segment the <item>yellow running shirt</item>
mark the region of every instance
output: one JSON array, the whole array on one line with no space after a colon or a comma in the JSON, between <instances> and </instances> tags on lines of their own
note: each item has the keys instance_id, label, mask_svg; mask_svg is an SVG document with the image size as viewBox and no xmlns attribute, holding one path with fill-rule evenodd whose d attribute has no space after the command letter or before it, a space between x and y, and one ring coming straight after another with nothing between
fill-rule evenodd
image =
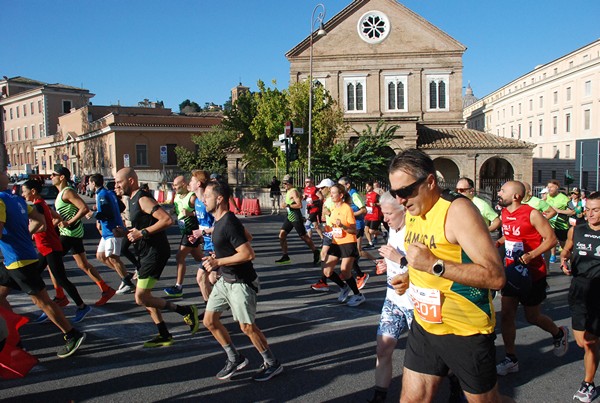
<instances>
[{"instance_id":1,"label":"yellow running shirt","mask_svg":"<svg viewBox=\"0 0 600 403\"><path fill-rule=\"evenodd\" d=\"M463 336L478 334L490 334L494 332L495 317L490 290L477 288L463 285L450 280L417 270L409 266L410 288L408 292L414 305L415 320L429 333L440 335L451 334ZM464 263L472 263L459 245L449 243L445 236L444 230L447 212L454 197L448 192L443 192L440 198L429 212L423 217L406 214L406 228L405 247L414 242L420 242L427 246L436 257L445 261Z\"/></svg>"}]
</instances>

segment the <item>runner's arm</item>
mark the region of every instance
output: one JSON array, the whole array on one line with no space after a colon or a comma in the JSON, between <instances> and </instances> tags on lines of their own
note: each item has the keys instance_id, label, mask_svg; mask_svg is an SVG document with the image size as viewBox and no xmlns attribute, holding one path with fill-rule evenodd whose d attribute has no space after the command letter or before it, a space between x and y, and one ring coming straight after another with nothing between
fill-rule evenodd
<instances>
[{"instance_id":1,"label":"runner's arm","mask_svg":"<svg viewBox=\"0 0 600 403\"><path fill-rule=\"evenodd\" d=\"M78 208L78 212L69 220L65 221L65 225L69 226L75 223L80 220L89 212L89 208L80 196L75 193L72 189L68 189L64 191L63 196L63 201L70 202Z\"/></svg>"},{"instance_id":2,"label":"runner's arm","mask_svg":"<svg viewBox=\"0 0 600 403\"><path fill-rule=\"evenodd\" d=\"M31 206L28 206L29 228L30 235L38 232L42 232L46 230L46 223L45 216L36 209Z\"/></svg>"}]
</instances>

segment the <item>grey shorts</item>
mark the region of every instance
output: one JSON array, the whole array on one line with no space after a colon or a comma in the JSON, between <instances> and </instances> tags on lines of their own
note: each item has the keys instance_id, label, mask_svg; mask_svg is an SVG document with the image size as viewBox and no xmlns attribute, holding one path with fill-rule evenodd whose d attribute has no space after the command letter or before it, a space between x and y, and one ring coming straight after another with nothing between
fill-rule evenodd
<instances>
[{"instance_id":1,"label":"grey shorts","mask_svg":"<svg viewBox=\"0 0 600 403\"><path fill-rule=\"evenodd\" d=\"M244 324L253 324L255 320L257 304L257 296L255 291L248 285L244 283L227 283L222 276L215 284L207 303L206 310L214 312L223 312L229 309L231 310L234 320ZM253 283L258 288L258 277Z\"/></svg>"}]
</instances>

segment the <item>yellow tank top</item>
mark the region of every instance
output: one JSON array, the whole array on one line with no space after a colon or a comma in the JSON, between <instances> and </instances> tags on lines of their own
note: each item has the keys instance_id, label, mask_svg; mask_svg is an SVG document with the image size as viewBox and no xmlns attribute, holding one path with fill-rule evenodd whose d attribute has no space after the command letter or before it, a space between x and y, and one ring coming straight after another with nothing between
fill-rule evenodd
<instances>
[{"instance_id":1,"label":"yellow tank top","mask_svg":"<svg viewBox=\"0 0 600 403\"><path fill-rule=\"evenodd\" d=\"M477 288L463 285L450 280L417 270L409 266L410 286L409 294L415 305L415 318L420 325L430 333L439 335L452 334L463 336L478 334L490 334L494 332L495 322L495 314L490 290ZM414 242L420 242L426 245L437 258L447 261L462 263L472 262L459 245L449 243L445 236L444 229L448 210L453 199L449 194L443 193L431 210L424 217L412 216L407 211L405 247Z\"/></svg>"}]
</instances>

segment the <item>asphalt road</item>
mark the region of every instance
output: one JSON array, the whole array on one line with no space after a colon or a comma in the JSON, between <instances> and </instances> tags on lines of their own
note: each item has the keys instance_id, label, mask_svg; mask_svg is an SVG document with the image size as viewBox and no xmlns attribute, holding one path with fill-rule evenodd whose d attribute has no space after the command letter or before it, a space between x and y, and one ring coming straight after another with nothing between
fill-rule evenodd
<instances>
[{"instance_id":1,"label":"asphalt road","mask_svg":"<svg viewBox=\"0 0 600 403\"><path fill-rule=\"evenodd\" d=\"M308 287L319 278L319 270L311 265L312 255L295 234L290 237L291 265L280 266L273 263L280 255L277 233L284 216L260 216L241 219L254 236L253 245L257 254L255 265L261 279L257 324L264 332L273 351L286 367L282 374L265 383L254 382L251 377L261 363L261 357L228 314L222 316L238 349L249 358L251 364L229 381L218 381L214 375L224 366L225 354L205 328L193 336L178 314L165 313L165 319L176 341L170 348L142 349L142 343L157 333L146 311L134 304L133 295L115 296L106 306L95 308L79 326L88 336L84 345L73 357L58 359L55 352L63 341L53 324L28 324L22 328L21 335L26 349L41 361L24 379L0 381L0 400L10 402L110 402L115 401L276 402L291 401L314 402L364 402L371 397L374 378L376 329L385 292L385 276L374 276L374 265L366 261L361 264L372 276L364 290L367 302L359 307L351 308L337 303L337 289L327 293L316 293ZM543 331L528 324L520 313L517 337L520 372L498 379L502 393L520 402L570 402L583 376L582 352L571 339L567 355L559 359L553 355L550 336ZM554 264L549 280L551 286L544 310L560 325L571 325L566 297L569 281ZM70 277L86 301L91 304L99 297L99 290L75 265L70 256L65 261ZM115 288L119 283L117 275L94 259L98 236L92 224L87 223L85 241L90 261L98 267L105 280ZM179 238L176 227L169 229L172 257L155 289L155 295L163 295L163 288L174 284L176 270L174 258ZM189 258L182 303L203 305L195 280L197 264ZM399 396L406 334L400 341L394 357L394 375L387 401L397 401ZM15 293L8 297L16 312L35 317L37 310L26 295ZM447 385L443 384L436 401L447 401ZM502 340L499 335L497 359L503 358ZM73 316L75 308L72 303L64 309L68 316Z\"/></svg>"}]
</instances>

